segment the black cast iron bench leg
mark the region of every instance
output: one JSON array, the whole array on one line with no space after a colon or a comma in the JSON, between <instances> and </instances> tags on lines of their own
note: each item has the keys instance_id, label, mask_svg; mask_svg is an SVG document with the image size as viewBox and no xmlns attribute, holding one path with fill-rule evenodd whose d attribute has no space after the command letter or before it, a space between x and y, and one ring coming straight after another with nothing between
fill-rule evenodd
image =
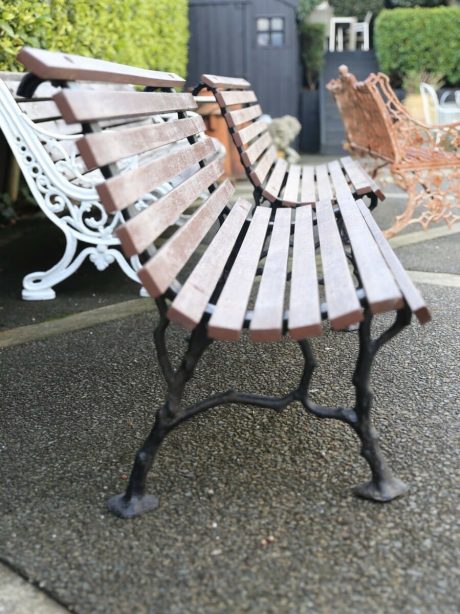
<instances>
[{"instance_id":1,"label":"black cast iron bench leg","mask_svg":"<svg viewBox=\"0 0 460 614\"><path fill-rule=\"evenodd\" d=\"M154 332L155 344L159 362L168 387L167 401L157 411L153 428L136 456L126 492L108 500L108 509L116 515L125 518L130 518L155 509L158 505L157 496L146 494L146 479L160 445L170 431L199 412L227 403L250 404L266 409L280 411L294 401L300 401L306 410L318 417L336 419L349 424L359 436L362 445L361 453L370 466L372 477L370 481L356 490L359 496L382 502L390 500L403 494L407 489L403 482L393 476L379 448L377 437L370 418L372 395L369 388L369 378L373 359L380 347L410 323L411 313L407 307L398 311L394 324L375 340L371 339L371 328L372 316L367 308L359 330L359 352L353 382L356 388L356 402L354 408L318 406L309 399L309 386L316 364L309 342L305 340L298 342L304 357L304 369L299 386L283 397L274 397L243 393L232 389L214 395L196 404L183 408L181 402L186 383L191 379L198 361L212 341L208 338L205 324L201 324L192 332L186 352L179 368L174 372L169 361L165 340L165 334L169 323L166 316L166 304L162 298L156 301L160 312L160 321Z\"/></svg>"}]
</instances>

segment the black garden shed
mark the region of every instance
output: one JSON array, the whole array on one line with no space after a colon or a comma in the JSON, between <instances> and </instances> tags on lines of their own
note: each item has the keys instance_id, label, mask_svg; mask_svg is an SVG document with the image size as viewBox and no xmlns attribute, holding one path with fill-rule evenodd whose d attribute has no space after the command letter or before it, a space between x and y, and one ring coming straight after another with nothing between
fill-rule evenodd
<instances>
[{"instance_id":1,"label":"black garden shed","mask_svg":"<svg viewBox=\"0 0 460 614\"><path fill-rule=\"evenodd\" d=\"M189 0L190 35L188 75L187 82L191 86L197 83L200 74L205 73L244 77L251 81L265 112L275 117L288 114L298 117L301 79L296 18L297 0Z\"/></svg>"}]
</instances>

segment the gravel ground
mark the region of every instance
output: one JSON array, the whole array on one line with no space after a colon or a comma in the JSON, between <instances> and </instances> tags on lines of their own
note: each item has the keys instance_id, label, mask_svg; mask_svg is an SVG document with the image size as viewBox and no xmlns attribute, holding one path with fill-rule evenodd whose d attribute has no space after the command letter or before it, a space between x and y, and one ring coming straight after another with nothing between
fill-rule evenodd
<instances>
[{"instance_id":1,"label":"gravel ground","mask_svg":"<svg viewBox=\"0 0 460 614\"><path fill-rule=\"evenodd\" d=\"M166 440L149 479L149 489L161 497L158 511L127 522L106 514L104 503L108 496L123 489L135 450L149 429L153 410L163 399L164 387L152 355L151 316L142 315L2 351L0 441L2 472L0 558L80 614L106 613L263 612L363 612L458 613L460 579L459 472L459 348L460 290L428 286L422 289L433 310L434 322L422 328L416 322L381 351L374 370L375 421L393 470L412 487L406 497L383 506L353 498L350 488L368 477L368 469L358 454L357 438L344 424L314 419L295 404L280 415L265 410L228 406L200 416L182 426ZM192 399L229 387L282 394L300 377L299 349L291 342L255 345L245 342L238 344L214 344L204 357L189 390ZM313 341L320 366L312 383L312 396L318 403L352 403L353 390L349 384L357 343L356 333L339 333ZM177 359L184 332L171 330L171 347ZM381 317L377 329L389 321Z\"/></svg>"}]
</instances>

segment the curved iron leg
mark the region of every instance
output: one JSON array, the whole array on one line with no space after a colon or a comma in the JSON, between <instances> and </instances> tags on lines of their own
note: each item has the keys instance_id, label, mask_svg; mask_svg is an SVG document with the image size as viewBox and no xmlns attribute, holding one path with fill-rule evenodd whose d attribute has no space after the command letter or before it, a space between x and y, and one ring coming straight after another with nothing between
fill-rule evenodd
<instances>
[{"instance_id":1,"label":"curved iron leg","mask_svg":"<svg viewBox=\"0 0 460 614\"><path fill-rule=\"evenodd\" d=\"M191 335L188 347L181 364L177 372L172 372L167 355L164 337L167 326L165 305L161 305L160 310L160 322L155 332L155 341L161 367L168 385L168 393L166 403L157 411L154 425L142 448L137 452L126 492L110 499L107 504L110 511L116 515L125 518L130 518L154 509L158 506L158 497L145 493L146 478L159 448L167 434L185 418L181 403L184 389L186 384L193 375L197 362L211 341L206 334L205 326L201 325L196 328Z\"/></svg>"},{"instance_id":2,"label":"curved iron leg","mask_svg":"<svg viewBox=\"0 0 460 614\"><path fill-rule=\"evenodd\" d=\"M372 341L370 333L372 316L366 309L364 321L360 324L359 335L359 353L356 367L353 378L353 383L356 389L356 400L355 409L357 420L351 424L361 440L361 454L369 464L373 476L370 481L359 486L355 491L357 495L380 502L389 501L404 494L407 490L407 486L400 480L393 475L379 447L377 433L373 426L370 414L373 396L369 387L370 372L373 360L379 348L408 323L400 311L394 325L377 340Z\"/></svg>"}]
</instances>

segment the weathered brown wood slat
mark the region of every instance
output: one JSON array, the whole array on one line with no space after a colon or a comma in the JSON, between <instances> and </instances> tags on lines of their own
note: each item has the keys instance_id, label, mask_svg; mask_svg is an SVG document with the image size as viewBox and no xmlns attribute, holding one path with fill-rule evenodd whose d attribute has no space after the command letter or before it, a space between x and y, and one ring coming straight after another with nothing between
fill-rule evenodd
<instances>
[{"instance_id":1,"label":"weathered brown wood slat","mask_svg":"<svg viewBox=\"0 0 460 614\"><path fill-rule=\"evenodd\" d=\"M219 76L208 74L203 74L200 78L201 82L211 87L227 89L229 90L234 89L247 89L251 86L249 82L242 78L235 78L231 77Z\"/></svg>"},{"instance_id":2,"label":"weathered brown wood slat","mask_svg":"<svg viewBox=\"0 0 460 614\"><path fill-rule=\"evenodd\" d=\"M185 265L227 204L234 190L230 181L226 180L214 191L200 208L192 216L169 240L138 272L139 278L152 297L157 297L164 293L177 275Z\"/></svg>"},{"instance_id":3,"label":"weathered brown wood slat","mask_svg":"<svg viewBox=\"0 0 460 614\"><path fill-rule=\"evenodd\" d=\"M216 149L212 140L208 137L204 140L196 143L146 163L142 166L113 177L98 185L96 189L107 210L112 211L120 210L130 205L145 194L189 168L211 154L216 153Z\"/></svg>"},{"instance_id":4,"label":"weathered brown wood slat","mask_svg":"<svg viewBox=\"0 0 460 614\"><path fill-rule=\"evenodd\" d=\"M91 58L63 53L50 52L46 50L24 47L18 54L17 59L25 66L28 71L32 72L39 77L46 80L78 80L101 81L117 83L126 83L157 87L182 87L185 82L182 78L172 73L154 71Z\"/></svg>"},{"instance_id":5,"label":"weathered brown wood slat","mask_svg":"<svg viewBox=\"0 0 460 614\"><path fill-rule=\"evenodd\" d=\"M18 104L21 109L27 116L31 120L35 122L40 122L59 119L61 118L61 113L54 101L50 100L40 100L38 101L33 99L26 102L19 102Z\"/></svg>"},{"instance_id":6,"label":"weathered brown wood slat","mask_svg":"<svg viewBox=\"0 0 460 614\"><path fill-rule=\"evenodd\" d=\"M378 185L366 171L361 165L360 167L361 171L364 175L366 179L371 187L372 190L380 201L384 201L386 197L385 196L385 195L381 189Z\"/></svg>"},{"instance_id":7,"label":"weathered brown wood slat","mask_svg":"<svg viewBox=\"0 0 460 614\"><path fill-rule=\"evenodd\" d=\"M278 209L276 213L266 259L250 325L250 337L256 341L276 341L282 337L284 306L284 299L287 273L291 220L291 209Z\"/></svg>"},{"instance_id":8,"label":"weathered brown wood slat","mask_svg":"<svg viewBox=\"0 0 460 614\"><path fill-rule=\"evenodd\" d=\"M162 123L137 126L121 130L108 130L98 133L88 134L78 142L78 148L90 168L107 165L128 156L139 154L163 146L204 131L204 123L202 117L196 116L190 118L174 120Z\"/></svg>"},{"instance_id":9,"label":"weathered brown wood slat","mask_svg":"<svg viewBox=\"0 0 460 614\"><path fill-rule=\"evenodd\" d=\"M256 207L250 225L217 303L208 325L208 332L211 337L226 340L236 340L240 338L249 299L265 239L270 218L270 208Z\"/></svg>"},{"instance_id":10,"label":"weathered brown wood slat","mask_svg":"<svg viewBox=\"0 0 460 614\"><path fill-rule=\"evenodd\" d=\"M259 118L262 114L261 107L257 104L238 110L232 111L226 113L226 118L230 127L235 127L255 119Z\"/></svg>"},{"instance_id":11,"label":"weathered brown wood slat","mask_svg":"<svg viewBox=\"0 0 460 614\"><path fill-rule=\"evenodd\" d=\"M315 187L314 168L313 166L302 166L301 193L301 202L304 204L313 204L316 202L317 198Z\"/></svg>"},{"instance_id":12,"label":"weathered brown wood slat","mask_svg":"<svg viewBox=\"0 0 460 614\"><path fill-rule=\"evenodd\" d=\"M401 308L403 304L402 296L390 271L354 199L349 197L339 198L338 203L351 245L354 257L370 309L373 314Z\"/></svg>"},{"instance_id":13,"label":"weathered brown wood slat","mask_svg":"<svg viewBox=\"0 0 460 614\"><path fill-rule=\"evenodd\" d=\"M407 303L420 322L424 324L431 320L431 315L420 293L405 270L369 211L362 201L358 200L357 204L388 266L392 272L399 287Z\"/></svg>"},{"instance_id":14,"label":"weathered brown wood slat","mask_svg":"<svg viewBox=\"0 0 460 614\"><path fill-rule=\"evenodd\" d=\"M270 135L267 131L249 147L242 155L243 160L248 166L253 165L256 161L267 148L272 144L272 140Z\"/></svg>"},{"instance_id":15,"label":"weathered brown wood slat","mask_svg":"<svg viewBox=\"0 0 460 614\"><path fill-rule=\"evenodd\" d=\"M178 111L189 111L197 108L197 103L191 94L151 92L112 92L85 90L64 90L57 93L53 98L61 112L64 119L71 122L93 122L98 120L137 117L158 113L164 113Z\"/></svg>"},{"instance_id":16,"label":"weathered brown wood slat","mask_svg":"<svg viewBox=\"0 0 460 614\"><path fill-rule=\"evenodd\" d=\"M363 317L362 310L357 296L349 269L342 242L330 201L319 201L316 205L317 221L326 297L329 321L333 329L340 329L361 321Z\"/></svg>"},{"instance_id":17,"label":"weathered brown wood slat","mask_svg":"<svg viewBox=\"0 0 460 614\"><path fill-rule=\"evenodd\" d=\"M253 171L251 171L250 176L253 181L255 185L260 186L264 181L270 169L275 162L277 158L276 150L272 145L265 153Z\"/></svg>"},{"instance_id":18,"label":"weathered brown wood slat","mask_svg":"<svg viewBox=\"0 0 460 614\"><path fill-rule=\"evenodd\" d=\"M245 104L255 102L257 102L257 97L253 91L242 91L235 90L231 91L224 91L216 92L215 96L218 103L224 107L231 106L238 104Z\"/></svg>"},{"instance_id":19,"label":"weathered brown wood slat","mask_svg":"<svg viewBox=\"0 0 460 614\"><path fill-rule=\"evenodd\" d=\"M318 200L334 200L334 195L329 178L328 169L326 164L322 164L315 167L316 178L318 195Z\"/></svg>"},{"instance_id":20,"label":"weathered brown wood slat","mask_svg":"<svg viewBox=\"0 0 460 614\"><path fill-rule=\"evenodd\" d=\"M148 208L143 210L117 229L117 235L121 242L126 255L130 257L141 253L169 227L174 224L182 213L212 184L223 174L223 165L221 159L216 159L180 184L160 199L152 203Z\"/></svg>"},{"instance_id":21,"label":"weathered brown wood slat","mask_svg":"<svg viewBox=\"0 0 460 614\"><path fill-rule=\"evenodd\" d=\"M369 179L363 171L358 163L354 161L350 156L344 156L340 160L348 176L356 194L363 195L372 191Z\"/></svg>"},{"instance_id":22,"label":"weathered brown wood slat","mask_svg":"<svg viewBox=\"0 0 460 614\"><path fill-rule=\"evenodd\" d=\"M267 131L267 125L265 122L258 120L243 128L237 131L232 132L232 136L236 146L241 147L249 143L253 139L259 135Z\"/></svg>"},{"instance_id":23,"label":"weathered brown wood slat","mask_svg":"<svg viewBox=\"0 0 460 614\"><path fill-rule=\"evenodd\" d=\"M222 273L244 223L251 208L251 204L243 199L238 199L197 265L191 273L168 310L168 317L173 321L191 330L200 322L210 298Z\"/></svg>"},{"instance_id":24,"label":"weathered brown wood slat","mask_svg":"<svg viewBox=\"0 0 460 614\"><path fill-rule=\"evenodd\" d=\"M296 206L299 202L299 192L300 184L301 166L292 164L289 169L289 173L287 179L282 199L282 204L286 206Z\"/></svg>"},{"instance_id":25,"label":"weathered brown wood slat","mask_svg":"<svg viewBox=\"0 0 460 614\"><path fill-rule=\"evenodd\" d=\"M333 161L328 164L328 167L333 187L337 198L347 198L354 196L341 167L338 161Z\"/></svg>"},{"instance_id":26,"label":"weathered brown wood slat","mask_svg":"<svg viewBox=\"0 0 460 614\"><path fill-rule=\"evenodd\" d=\"M320 303L316 265L315 241L313 231L313 215L311 206L298 207L295 213L295 224L289 308L288 330L290 335L293 339L298 340L308 337L322 334Z\"/></svg>"},{"instance_id":27,"label":"weathered brown wood slat","mask_svg":"<svg viewBox=\"0 0 460 614\"><path fill-rule=\"evenodd\" d=\"M288 170L288 165L284 159L278 158L272 171L269 177L266 185L261 194L271 202L274 202L279 196L287 170Z\"/></svg>"}]
</instances>

